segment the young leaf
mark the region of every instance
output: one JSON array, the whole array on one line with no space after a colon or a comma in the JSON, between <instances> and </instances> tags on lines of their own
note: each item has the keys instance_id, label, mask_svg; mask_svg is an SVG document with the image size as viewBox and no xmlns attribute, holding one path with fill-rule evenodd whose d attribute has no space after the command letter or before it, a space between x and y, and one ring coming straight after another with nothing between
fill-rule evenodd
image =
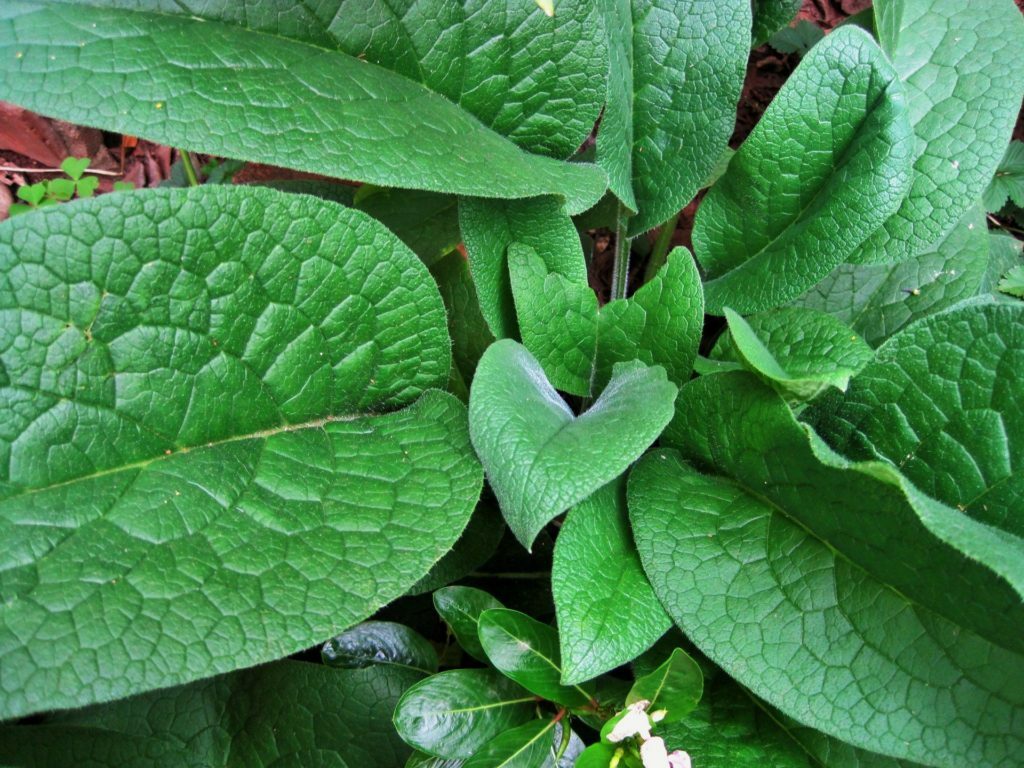
<instances>
[{"instance_id":1,"label":"young leaf","mask_svg":"<svg viewBox=\"0 0 1024 768\"><path fill-rule=\"evenodd\" d=\"M618 745L605 744L598 742L587 747L580 756L575 764L574 768L609 768L618 753L626 751ZM624 765L621 761L619 764L627 768L628 764Z\"/></svg>"},{"instance_id":2,"label":"young leaf","mask_svg":"<svg viewBox=\"0 0 1024 768\"><path fill-rule=\"evenodd\" d=\"M494 554L505 531L504 522L497 507L488 500L478 504L468 524L456 544L432 567L428 573L408 590L407 594L414 595L438 590L466 576L483 564Z\"/></svg>"},{"instance_id":3,"label":"young leaf","mask_svg":"<svg viewBox=\"0 0 1024 768\"><path fill-rule=\"evenodd\" d=\"M552 757L552 736L557 724L553 719L537 719L500 734L487 744L465 763L463 768L542 768L548 764L547 758Z\"/></svg>"},{"instance_id":4,"label":"young leaf","mask_svg":"<svg viewBox=\"0 0 1024 768\"><path fill-rule=\"evenodd\" d=\"M860 334L868 344L875 346L913 321L950 307L984 289L985 276L990 260L990 249L984 213L980 206L973 206L955 227L932 249L896 264L861 265L842 264L808 292L794 301L794 305L828 312Z\"/></svg>"},{"instance_id":5,"label":"young leaf","mask_svg":"<svg viewBox=\"0 0 1024 768\"><path fill-rule=\"evenodd\" d=\"M40 204L46 195L47 185L43 182L34 184L22 186L18 188L16 195L19 199L23 200L31 206L36 206Z\"/></svg>"},{"instance_id":6,"label":"young leaf","mask_svg":"<svg viewBox=\"0 0 1024 768\"><path fill-rule=\"evenodd\" d=\"M1007 767L1024 746L1024 733L1011 729L990 730L987 723L1008 722L1024 704L1024 617L1020 597L1024 589L1024 549L1017 538L980 524L922 494L887 464L846 462L797 421L778 395L745 373L725 373L698 379L680 393L679 420L668 437L702 465L728 477L699 474L672 451L653 452L632 471L629 488L631 519L643 565L661 602L699 648L746 687L797 720L864 749L931 764L974 760ZM999 674L973 674L981 668L999 670Z\"/></svg>"},{"instance_id":7,"label":"young leaf","mask_svg":"<svg viewBox=\"0 0 1024 768\"><path fill-rule=\"evenodd\" d=\"M548 271L561 275L574 285L587 286L587 274L579 235L560 200L549 196L526 200L496 201L465 199L459 203L459 220L481 309L493 334L498 338L511 338L517 336L516 314L509 280L506 253L512 243L523 243L540 255Z\"/></svg>"},{"instance_id":8,"label":"young leaf","mask_svg":"<svg viewBox=\"0 0 1024 768\"><path fill-rule=\"evenodd\" d=\"M676 648L666 661L650 674L637 679L626 698L626 705L645 700L650 702L647 711L652 713L662 710L666 713L660 722L667 725L679 721L691 713L700 701L703 694L704 683L700 667L684 650Z\"/></svg>"},{"instance_id":9,"label":"young leaf","mask_svg":"<svg viewBox=\"0 0 1024 768\"><path fill-rule=\"evenodd\" d=\"M69 201L75 196L76 183L68 179L57 178L46 182L47 196L53 200L63 202Z\"/></svg>"},{"instance_id":10,"label":"young leaf","mask_svg":"<svg viewBox=\"0 0 1024 768\"><path fill-rule=\"evenodd\" d=\"M879 263L909 258L933 246L954 225L985 190L997 168L1019 112L1024 84L1024 21L1012 0L990 0L983 13L961 0L875 0L875 25L881 46L906 86L910 119L914 130L912 187L898 210L849 259L855 263Z\"/></svg>"},{"instance_id":11,"label":"young leaf","mask_svg":"<svg viewBox=\"0 0 1024 768\"><path fill-rule=\"evenodd\" d=\"M501 608L484 611L479 617L479 636L481 644L490 662L501 672L530 691L548 700L570 707L582 706L590 702L592 696L578 685L566 686L561 684L562 673L557 632L553 628L517 611Z\"/></svg>"},{"instance_id":12,"label":"young leaf","mask_svg":"<svg viewBox=\"0 0 1024 768\"><path fill-rule=\"evenodd\" d=\"M795 53L801 57L806 56L811 49L824 38L825 34L820 26L801 18L794 26L784 26L771 36L768 41L772 48L781 53Z\"/></svg>"},{"instance_id":13,"label":"young leaf","mask_svg":"<svg viewBox=\"0 0 1024 768\"><path fill-rule=\"evenodd\" d=\"M68 157L61 162L60 167L73 181L78 181L89 166L90 158L80 158Z\"/></svg>"},{"instance_id":14,"label":"young leaf","mask_svg":"<svg viewBox=\"0 0 1024 768\"><path fill-rule=\"evenodd\" d=\"M95 176L89 176L78 180L75 184L75 193L80 198L88 198L93 196L99 184L99 179Z\"/></svg>"},{"instance_id":15,"label":"young leaf","mask_svg":"<svg viewBox=\"0 0 1024 768\"><path fill-rule=\"evenodd\" d=\"M438 663L437 654L429 642L413 629L402 624L384 621L368 621L357 625L326 642L321 651L323 662L330 666L342 668L362 668L374 665L390 665L402 667L427 675L437 673Z\"/></svg>"},{"instance_id":16,"label":"young leaf","mask_svg":"<svg viewBox=\"0 0 1024 768\"><path fill-rule=\"evenodd\" d=\"M1000 280L998 284L998 290L1003 293L1014 296L1018 298L1024 298L1024 266L1018 265L1009 270Z\"/></svg>"},{"instance_id":17,"label":"young leaf","mask_svg":"<svg viewBox=\"0 0 1024 768\"><path fill-rule=\"evenodd\" d=\"M874 41L860 29L846 26L833 32L803 59L732 160L726 173L710 190L699 209L693 233L696 256L707 271L705 290L708 311L719 315L726 304L744 314L769 309L793 299L827 275L897 209L910 183L912 136L904 95L896 73ZM822 123L830 125L829 131L819 130Z\"/></svg>"},{"instance_id":18,"label":"young leaf","mask_svg":"<svg viewBox=\"0 0 1024 768\"><path fill-rule=\"evenodd\" d=\"M417 673L393 667L374 667L357 670L335 670L319 665L289 661L282 661L183 686L151 692L129 699L45 717L39 724L0 726L0 763L5 765L62 768L73 765L130 766L134 768L210 767L304 765L359 766L363 768L391 768L402 763L410 751L390 726L389 717L401 693L420 677Z\"/></svg>"},{"instance_id":19,"label":"young leaf","mask_svg":"<svg viewBox=\"0 0 1024 768\"><path fill-rule=\"evenodd\" d=\"M88 5L52 0L28 2L13 0L0 9L0 90L6 99L35 111L208 154L246 159L380 185L486 197L519 198L548 194L561 196L574 214L592 206L605 191L604 173L592 166L566 163L525 152L442 95L402 75L342 52L332 34L334 14L348 12L339 2L323 4L324 18L312 18L304 9L285 15L274 5L246 3L242 14L235 0L216 0L201 8L173 5L125 11L118 0L96 0ZM531 48L527 67L560 70L547 60L548 50ZM435 52L446 66L452 54L443 43ZM185 84L181 72L191 72Z\"/></svg>"},{"instance_id":20,"label":"young leaf","mask_svg":"<svg viewBox=\"0 0 1024 768\"><path fill-rule=\"evenodd\" d=\"M424 266L392 235L362 213L317 200L264 189L214 186L101 197L0 224L0 296L5 328L22 340L1 344L4 470L0 474L0 593L1 717L103 701L272 660L324 641L405 592L456 541L478 498L482 477L468 440L464 407L448 395L432 391L401 412L370 416L412 403L425 389L445 382L450 361L442 303Z\"/></svg>"},{"instance_id":21,"label":"young leaf","mask_svg":"<svg viewBox=\"0 0 1024 768\"><path fill-rule=\"evenodd\" d=\"M629 223L630 234L642 233L667 220L693 197L711 172L734 127L735 107L740 95L750 43L751 13L750 0L602 0L596 3L605 19L610 59L607 100L597 140L597 162L608 172L610 189L635 215Z\"/></svg>"},{"instance_id":22,"label":"young leaf","mask_svg":"<svg viewBox=\"0 0 1024 768\"><path fill-rule=\"evenodd\" d=\"M597 491L570 511L556 541L551 578L556 610L563 671L562 682L566 684L583 682L630 661L649 647L671 627L671 621L658 601L643 571L628 525L625 494L625 475Z\"/></svg>"},{"instance_id":23,"label":"young leaf","mask_svg":"<svg viewBox=\"0 0 1024 768\"><path fill-rule=\"evenodd\" d=\"M447 759L462 759L471 757L496 736L531 719L536 698L514 682L491 669L458 669L439 673L411 687L401 698L394 712L394 725L405 742L428 754Z\"/></svg>"},{"instance_id":24,"label":"young leaf","mask_svg":"<svg viewBox=\"0 0 1024 768\"><path fill-rule=\"evenodd\" d=\"M900 332L879 348L874 361L855 377L846 396L815 409L808 417L831 446L849 458L859 460L886 459L899 468L917 488L976 519L1024 538L1024 474L1020 469L1024 462L1024 372L1020 364L1024 350L1024 304L971 304L929 317Z\"/></svg>"},{"instance_id":25,"label":"young leaf","mask_svg":"<svg viewBox=\"0 0 1024 768\"><path fill-rule=\"evenodd\" d=\"M599 309L596 296L588 284L574 283L550 271L534 250L517 243L509 247L509 269L523 343L541 364L554 387L569 393L588 396L601 391L609 380L615 363L635 360L664 367L670 380L680 386L690 379L703 327L703 296L699 275L688 251L677 247L668 256L666 265L630 298L613 300Z\"/></svg>"},{"instance_id":26,"label":"young leaf","mask_svg":"<svg viewBox=\"0 0 1024 768\"><path fill-rule=\"evenodd\" d=\"M577 418L547 381L539 364L524 347L508 339L493 343L480 361L470 396L471 436L509 527L527 550L545 524L621 474L659 435L672 416L677 386L667 381L664 370L636 363L615 365L609 385L590 409Z\"/></svg>"},{"instance_id":27,"label":"young leaf","mask_svg":"<svg viewBox=\"0 0 1024 768\"><path fill-rule=\"evenodd\" d=\"M729 325L729 341L718 345L726 348L725 356L738 358L746 367L775 388L789 401L801 402L812 400L831 386L845 391L851 377L860 371L874 357L871 348L852 331L830 315L808 309L780 308L745 319L726 307L724 312Z\"/></svg>"},{"instance_id":28,"label":"young leaf","mask_svg":"<svg viewBox=\"0 0 1024 768\"><path fill-rule=\"evenodd\" d=\"M488 593L475 588L460 586L452 586L439 589L433 595L434 606L441 618L447 623L459 644L467 653L481 661L487 662L487 656L479 641L478 621L481 614L486 610L504 608L502 604Z\"/></svg>"},{"instance_id":29,"label":"young leaf","mask_svg":"<svg viewBox=\"0 0 1024 768\"><path fill-rule=\"evenodd\" d=\"M995 174L983 196L983 201L986 211L997 212L1011 199L1018 206L1024 207L1024 142L1018 141L1012 141L1008 146L1006 151L996 170Z\"/></svg>"}]
</instances>

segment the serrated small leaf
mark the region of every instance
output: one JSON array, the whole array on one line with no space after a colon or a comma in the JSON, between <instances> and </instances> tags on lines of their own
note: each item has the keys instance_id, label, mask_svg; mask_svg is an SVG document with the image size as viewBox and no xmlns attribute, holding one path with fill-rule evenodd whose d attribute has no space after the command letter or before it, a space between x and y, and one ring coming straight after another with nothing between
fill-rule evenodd
<instances>
[{"instance_id":1,"label":"serrated small leaf","mask_svg":"<svg viewBox=\"0 0 1024 768\"><path fill-rule=\"evenodd\" d=\"M1017 206L1024 206L1024 142L1014 140L1010 142L993 178L983 196L983 201L986 212L997 213L1011 198Z\"/></svg>"},{"instance_id":2,"label":"serrated small leaf","mask_svg":"<svg viewBox=\"0 0 1024 768\"><path fill-rule=\"evenodd\" d=\"M489 742L464 764L464 768L544 768L552 755L552 735L556 728L556 722L550 719L538 719L509 730L499 735Z\"/></svg>"},{"instance_id":3,"label":"serrated small leaf","mask_svg":"<svg viewBox=\"0 0 1024 768\"><path fill-rule=\"evenodd\" d=\"M504 607L499 601L486 592L472 587L452 586L439 589L433 595L434 606L441 618L447 623L460 646L469 654L480 661L487 662L487 656L479 641L478 623L479 617L484 611Z\"/></svg>"},{"instance_id":4,"label":"serrated small leaf","mask_svg":"<svg viewBox=\"0 0 1024 768\"><path fill-rule=\"evenodd\" d=\"M1000 292L1020 298L1024 298L1024 266L1018 265L1009 270L999 281L998 288Z\"/></svg>"},{"instance_id":5,"label":"serrated small leaf","mask_svg":"<svg viewBox=\"0 0 1024 768\"><path fill-rule=\"evenodd\" d=\"M352 669L378 665L391 665L405 668L427 675L437 672L438 661L436 652L429 642L413 629L405 625L386 621L368 621L357 625L326 642L321 651L322 660L329 666Z\"/></svg>"},{"instance_id":6,"label":"serrated small leaf","mask_svg":"<svg viewBox=\"0 0 1024 768\"><path fill-rule=\"evenodd\" d=\"M479 363L470 396L470 427L474 444L510 529L527 550L546 523L621 474L657 437L672 416L677 387L666 379L664 369L635 363L617 363L607 387L591 408L577 418L549 383L537 361L523 346L508 339L493 343Z\"/></svg>"},{"instance_id":7,"label":"serrated small leaf","mask_svg":"<svg viewBox=\"0 0 1024 768\"><path fill-rule=\"evenodd\" d=\"M401 698L394 712L394 725L405 742L430 755L447 759L468 759L496 736L531 719L536 697L509 679L492 669L456 669L434 675L411 687Z\"/></svg>"},{"instance_id":8,"label":"serrated small leaf","mask_svg":"<svg viewBox=\"0 0 1024 768\"><path fill-rule=\"evenodd\" d=\"M595 492L569 512L557 538L551 577L556 611L563 672L562 682L566 684L583 682L630 661L649 647L671 627L671 620L658 601L644 573L629 530L625 494L625 475Z\"/></svg>"},{"instance_id":9,"label":"serrated small leaf","mask_svg":"<svg viewBox=\"0 0 1024 768\"><path fill-rule=\"evenodd\" d=\"M661 722L667 725L679 721L691 713L699 703L703 694L704 685L702 672L698 664L683 650L676 648L666 661L651 673L637 679L627 695L626 705L645 700L650 702L647 711L651 713L662 711L666 712Z\"/></svg>"},{"instance_id":10,"label":"serrated small leaf","mask_svg":"<svg viewBox=\"0 0 1024 768\"><path fill-rule=\"evenodd\" d=\"M699 208L692 236L696 255L706 272L705 295L709 313L720 314L726 304L743 314L774 308L799 296L846 259L900 204L911 180L912 133L902 86L892 66L872 39L860 29L847 26L834 31L804 58L733 158L725 175L712 187ZM829 132L818 129L823 122L830 125Z\"/></svg>"},{"instance_id":11,"label":"serrated small leaf","mask_svg":"<svg viewBox=\"0 0 1024 768\"><path fill-rule=\"evenodd\" d=\"M570 707L583 706L591 701L592 695L578 685L561 685L562 671L556 630L520 612L502 608L485 611L479 618L479 635L481 644L489 660L498 670L530 691L548 700Z\"/></svg>"}]
</instances>

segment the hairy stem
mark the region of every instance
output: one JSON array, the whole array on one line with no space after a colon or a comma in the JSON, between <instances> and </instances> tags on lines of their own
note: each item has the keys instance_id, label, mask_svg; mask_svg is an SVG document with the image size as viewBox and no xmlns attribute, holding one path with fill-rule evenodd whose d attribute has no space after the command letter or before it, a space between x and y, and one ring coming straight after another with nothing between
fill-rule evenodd
<instances>
[{"instance_id":1,"label":"hairy stem","mask_svg":"<svg viewBox=\"0 0 1024 768\"><path fill-rule=\"evenodd\" d=\"M645 283L651 280L660 268L664 265L681 212L678 212L662 225L655 243L645 270L644 279Z\"/></svg>"},{"instance_id":2,"label":"hairy stem","mask_svg":"<svg viewBox=\"0 0 1024 768\"><path fill-rule=\"evenodd\" d=\"M611 295L611 300L625 298L627 294L631 240L628 235L628 223L630 215L625 207L619 202L616 217L616 232Z\"/></svg>"}]
</instances>

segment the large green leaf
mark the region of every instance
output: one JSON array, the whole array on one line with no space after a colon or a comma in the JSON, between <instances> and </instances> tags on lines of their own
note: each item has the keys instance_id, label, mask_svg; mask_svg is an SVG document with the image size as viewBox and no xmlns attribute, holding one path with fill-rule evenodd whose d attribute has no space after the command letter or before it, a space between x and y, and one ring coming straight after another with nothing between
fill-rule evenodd
<instances>
[{"instance_id":1,"label":"large green leaf","mask_svg":"<svg viewBox=\"0 0 1024 768\"><path fill-rule=\"evenodd\" d=\"M874 9L878 39L905 86L915 139L913 154L914 167L912 187L900 207L850 258L857 263L871 263L907 259L934 246L957 222L985 190L999 164L1017 118L1024 89L1024 21L1012 0L987 0L981 13L977 6L957 0L875 0Z\"/></svg>"},{"instance_id":2,"label":"large green leaf","mask_svg":"<svg viewBox=\"0 0 1024 768\"><path fill-rule=\"evenodd\" d=\"M680 386L689 379L704 325L703 296L699 274L688 251L679 247L669 254L665 266L629 298L613 300L599 308L596 295L587 283L573 282L549 270L534 250L514 243L508 254L509 270L523 344L537 357L554 387L569 393L588 396L601 391L609 380L615 363L638 359L645 363L664 367L670 380Z\"/></svg>"},{"instance_id":3,"label":"large green leaf","mask_svg":"<svg viewBox=\"0 0 1024 768\"><path fill-rule=\"evenodd\" d=\"M760 46L781 29L787 26L796 16L802 5L802 0L753 0L753 22L752 43L753 47Z\"/></svg>"},{"instance_id":4,"label":"large green leaf","mask_svg":"<svg viewBox=\"0 0 1024 768\"><path fill-rule=\"evenodd\" d=\"M699 209L693 233L695 253L708 274L705 290L709 311L719 314L726 305L744 314L779 306L806 291L843 261L897 209L910 183L912 136L904 92L895 71L873 40L859 28L843 27L832 33L805 57L731 161L727 172L711 189Z\"/></svg>"},{"instance_id":5,"label":"large green leaf","mask_svg":"<svg viewBox=\"0 0 1024 768\"><path fill-rule=\"evenodd\" d=\"M0 8L0 89L4 98L44 114L221 156L258 161L382 185L492 197L520 198L546 194L563 196L572 212L583 211L597 201L605 189L604 173L590 165L570 164L527 153L440 94L409 78L340 51L331 28L346 26L351 10L339 0L322 3L325 18L311 18L304 4L282 13L279 4L254 0L174 3L157 0L12 0ZM552 67L543 45L528 55L537 68ZM572 99L574 85L560 84L567 90L551 96ZM455 52L442 43L436 53L446 57Z\"/></svg>"},{"instance_id":6,"label":"large green leaf","mask_svg":"<svg viewBox=\"0 0 1024 768\"><path fill-rule=\"evenodd\" d=\"M886 463L847 463L798 422L777 395L744 372L707 376L685 387L679 399L679 418L670 436L692 459L725 477L699 473L672 451L653 452L634 469L629 486L630 509L639 552L653 587L670 614L700 648L742 684L800 722L867 750L941 766L972 764L1010 767L1024 747L1024 725L1018 715L1024 705L1024 608L1024 542L979 523L922 495Z\"/></svg>"},{"instance_id":7,"label":"large green leaf","mask_svg":"<svg viewBox=\"0 0 1024 768\"><path fill-rule=\"evenodd\" d=\"M510 339L493 343L480 361L470 396L470 427L472 440L509 527L523 546L529 549L538 533L548 522L621 474L659 435L672 416L677 386L667 381L663 368L624 363L617 364L609 385L591 408L577 418L546 379L540 366L525 348Z\"/></svg>"},{"instance_id":8,"label":"large green leaf","mask_svg":"<svg viewBox=\"0 0 1024 768\"><path fill-rule=\"evenodd\" d=\"M749 0L601 0L597 4L606 18L610 62L607 102L597 139L597 161L608 172L611 191L630 209L637 212L630 222L630 233L644 232L665 221L691 200L712 171L734 128L735 110L744 76L750 41L751 8Z\"/></svg>"},{"instance_id":9,"label":"large green leaf","mask_svg":"<svg viewBox=\"0 0 1024 768\"><path fill-rule=\"evenodd\" d=\"M394 724L403 739L423 752L442 758L467 758L472 756L489 741L508 729L531 720L537 698L509 679L492 669L455 669L432 676L412 687L403 695L394 712Z\"/></svg>"},{"instance_id":10,"label":"large green leaf","mask_svg":"<svg viewBox=\"0 0 1024 768\"><path fill-rule=\"evenodd\" d=\"M602 488L571 510L557 538L551 576L557 619L564 683L576 683L588 680L630 661L648 648L671 627L671 621L658 601L642 569L628 525L625 494L625 476Z\"/></svg>"},{"instance_id":11,"label":"large green leaf","mask_svg":"<svg viewBox=\"0 0 1024 768\"><path fill-rule=\"evenodd\" d=\"M507 251L512 243L522 243L538 253L549 271L561 275L574 285L587 286L587 272L579 236L561 201L551 196L525 200L495 201L468 198L461 201L459 209L460 224L482 313L496 338L513 338L517 336L517 322L507 263Z\"/></svg>"},{"instance_id":12,"label":"large green leaf","mask_svg":"<svg viewBox=\"0 0 1024 768\"><path fill-rule=\"evenodd\" d=\"M324 640L400 595L449 549L469 519L482 479L469 444L464 407L448 395L432 391L401 412L366 416L406 404L446 379L450 360L442 303L424 266L399 240L365 215L333 204L271 190L217 187L112 195L12 220L0 225L0 372L3 468L0 472L0 664L0 717L102 701L279 658Z\"/></svg>"},{"instance_id":13,"label":"large green leaf","mask_svg":"<svg viewBox=\"0 0 1024 768\"><path fill-rule=\"evenodd\" d=\"M555 629L520 612L504 608L486 610L479 616L479 636L481 644L490 662L501 672L535 694L548 700L570 707L583 706L591 701L591 695L578 685L561 685L563 673L559 652L559 640Z\"/></svg>"},{"instance_id":14,"label":"large green leaf","mask_svg":"<svg viewBox=\"0 0 1024 768\"><path fill-rule=\"evenodd\" d=\"M422 677L411 670L378 667L356 670L335 670L319 665L285 661L52 717L34 725L0 727L0 764L14 768L65 768L69 766L117 766L121 768L256 768L263 766L329 766L333 768L395 768L411 752L390 726L390 714L403 691Z\"/></svg>"},{"instance_id":15,"label":"large green leaf","mask_svg":"<svg viewBox=\"0 0 1024 768\"><path fill-rule=\"evenodd\" d=\"M982 287L990 259L989 239L983 209L975 205L951 231L931 249L914 257L895 264L861 265L843 263L807 293L797 299L793 305L829 312L861 334L866 342L875 346L913 321L951 306L976 294Z\"/></svg>"},{"instance_id":16,"label":"large green leaf","mask_svg":"<svg viewBox=\"0 0 1024 768\"><path fill-rule=\"evenodd\" d=\"M975 518L1024 538L1024 303L969 305L929 317L899 333L879 348L874 361L853 381L845 397L820 408L809 417L832 447L848 457L861 460L884 459L894 463L919 489Z\"/></svg>"},{"instance_id":17,"label":"large green leaf","mask_svg":"<svg viewBox=\"0 0 1024 768\"><path fill-rule=\"evenodd\" d=\"M440 589L468 575L489 560L496 550L506 529L499 510L492 501L482 501L478 505L462 534L451 550L435 563L428 573L411 587L406 594L413 595L420 594Z\"/></svg>"}]
</instances>

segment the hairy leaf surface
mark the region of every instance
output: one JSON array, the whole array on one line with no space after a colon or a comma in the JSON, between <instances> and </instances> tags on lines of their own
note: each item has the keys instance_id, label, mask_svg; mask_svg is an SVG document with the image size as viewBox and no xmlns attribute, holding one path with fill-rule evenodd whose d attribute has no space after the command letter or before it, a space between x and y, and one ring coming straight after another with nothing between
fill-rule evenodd
<instances>
[{"instance_id":1,"label":"hairy leaf surface","mask_svg":"<svg viewBox=\"0 0 1024 768\"><path fill-rule=\"evenodd\" d=\"M480 490L480 471L469 444L464 407L448 395L430 391L403 412L369 415L411 403L428 387L444 384L450 362L443 307L426 269L403 244L364 214L310 198L263 189L208 187L112 195L5 222L0 228L0 345L3 470L0 474L0 656L3 666L0 717L106 700L275 659L325 640L401 594L450 548L468 520Z\"/></svg>"}]
</instances>

